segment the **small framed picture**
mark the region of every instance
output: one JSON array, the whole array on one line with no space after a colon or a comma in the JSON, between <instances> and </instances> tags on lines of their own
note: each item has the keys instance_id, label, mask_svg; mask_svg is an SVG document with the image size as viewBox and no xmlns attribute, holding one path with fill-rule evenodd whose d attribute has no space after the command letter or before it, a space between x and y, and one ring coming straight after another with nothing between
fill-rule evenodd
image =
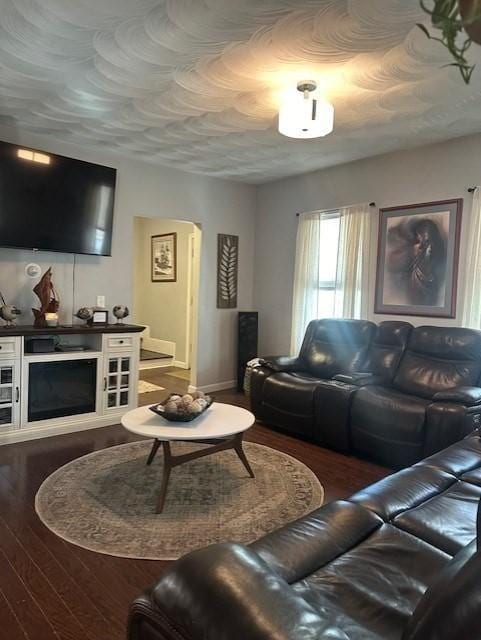
<instances>
[{"instance_id":1,"label":"small framed picture","mask_svg":"<svg viewBox=\"0 0 481 640\"><path fill-rule=\"evenodd\" d=\"M380 210L377 275L376 280L375 313L455 318L456 312L456 300L458 265L462 207L462 199L449 200L392 207Z\"/></svg>"},{"instance_id":2,"label":"small framed picture","mask_svg":"<svg viewBox=\"0 0 481 640\"><path fill-rule=\"evenodd\" d=\"M151 236L151 278L152 282L176 282L177 266L177 233L173 233Z\"/></svg>"},{"instance_id":3,"label":"small framed picture","mask_svg":"<svg viewBox=\"0 0 481 640\"><path fill-rule=\"evenodd\" d=\"M109 313L108 310L102 310L104 309L100 310L94 310L93 315L93 317L89 320L88 324L93 325L107 325L108 323L108 317Z\"/></svg>"}]
</instances>

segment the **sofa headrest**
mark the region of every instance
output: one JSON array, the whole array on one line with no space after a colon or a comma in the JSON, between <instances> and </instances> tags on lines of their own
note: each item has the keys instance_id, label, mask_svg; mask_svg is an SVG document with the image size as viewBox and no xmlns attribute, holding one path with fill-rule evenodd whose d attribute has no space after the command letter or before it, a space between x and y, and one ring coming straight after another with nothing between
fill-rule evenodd
<instances>
[{"instance_id":1,"label":"sofa headrest","mask_svg":"<svg viewBox=\"0 0 481 640\"><path fill-rule=\"evenodd\" d=\"M367 352L376 331L376 325L372 322L361 320L329 319L312 321L308 326L300 354L307 366L309 372L318 377L327 379L339 374L348 373L361 370L366 358Z\"/></svg>"},{"instance_id":2,"label":"sofa headrest","mask_svg":"<svg viewBox=\"0 0 481 640\"><path fill-rule=\"evenodd\" d=\"M455 327L418 326L411 333L408 345L409 350L425 356L444 359L462 361L477 360L481 360L481 331L471 329Z\"/></svg>"},{"instance_id":3,"label":"sofa headrest","mask_svg":"<svg viewBox=\"0 0 481 640\"><path fill-rule=\"evenodd\" d=\"M394 376L401 358L406 347L410 333L412 329L412 325L406 322L396 321L384 321L378 325L374 339L369 350L367 359L364 366L365 370L389 380Z\"/></svg>"},{"instance_id":4,"label":"sofa headrest","mask_svg":"<svg viewBox=\"0 0 481 640\"><path fill-rule=\"evenodd\" d=\"M374 345L379 346L390 346L403 348L407 343L408 339L413 327L410 323L401 321L383 321L378 325L374 340Z\"/></svg>"},{"instance_id":5,"label":"sofa headrest","mask_svg":"<svg viewBox=\"0 0 481 640\"><path fill-rule=\"evenodd\" d=\"M316 341L330 343L341 343L350 345L353 347L363 346L369 343L372 339L376 329L375 324L369 321L350 319L323 319L312 321L313 327L312 339Z\"/></svg>"}]
</instances>

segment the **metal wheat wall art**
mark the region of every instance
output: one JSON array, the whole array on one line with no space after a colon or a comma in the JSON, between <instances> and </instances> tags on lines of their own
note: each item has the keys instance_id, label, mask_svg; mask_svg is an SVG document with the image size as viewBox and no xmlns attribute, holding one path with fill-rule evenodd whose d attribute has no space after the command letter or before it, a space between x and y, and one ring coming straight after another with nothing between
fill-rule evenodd
<instances>
[{"instance_id":1,"label":"metal wheat wall art","mask_svg":"<svg viewBox=\"0 0 481 640\"><path fill-rule=\"evenodd\" d=\"M238 278L238 257L239 237L234 235L218 234L218 249L217 272L217 308L222 308L224 309L237 307Z\"/></svg>"}]
</instances>

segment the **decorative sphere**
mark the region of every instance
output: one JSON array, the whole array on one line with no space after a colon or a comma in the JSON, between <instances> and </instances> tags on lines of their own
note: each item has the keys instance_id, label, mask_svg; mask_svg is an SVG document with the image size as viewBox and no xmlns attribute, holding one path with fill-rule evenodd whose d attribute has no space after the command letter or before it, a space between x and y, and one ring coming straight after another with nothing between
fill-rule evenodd
<instances>
[{"instance_id":1,"label":"decorative sphere","mask_svg":"<svg viewBox=\"0 0 481 640\"><path fill-rule=\"evenodd\" d=\"M78 318L82 320L88 321L89 320L93 317L93 309L88 307L83 307L79 309L75 315Z\"/></svg>"},{"instance_id":2,"label":"decorative sphere","mask_svg":"<svg viewBox=\"0 0 481 640\"><path fill-rule=\"evenodd\" d=\"M187 409L188 413L193 414L197 414L201 413L202 409L198 401L194 401L189 404Z\"/></svg>"},{"instance_id":3,"label":"decorative sphere","mask_svg":"<svg viewBox=\"0 0 481 640\"><path fill-rule=\"evenodd\" d=\"M164 410L168 413L177 413L177 404L171 400L169 400L164 406Z\"/></svg>"},{"instance_id":4,"label":"decorative sphere","mask_svg":"<svg viewBox=\"0 0 481 640\"><path fill-rule=\"evenodd\" d=\"M127 306L123 305L117 305L113 307L113 315L119 320L124 318L128 316L129 314L129 310Z\"/></svg>"},{"instance_id":5,"label":"decorative sphere","mask_svg":"<svg viewBox=\"0 0 481 640\"><path fill-rule=\"evenodd\" d=\"M187 404L188 404L192 403L193 399L192 395L188 394L186 394L182 396L182 401Z\"/></svg>"}]
</instances>

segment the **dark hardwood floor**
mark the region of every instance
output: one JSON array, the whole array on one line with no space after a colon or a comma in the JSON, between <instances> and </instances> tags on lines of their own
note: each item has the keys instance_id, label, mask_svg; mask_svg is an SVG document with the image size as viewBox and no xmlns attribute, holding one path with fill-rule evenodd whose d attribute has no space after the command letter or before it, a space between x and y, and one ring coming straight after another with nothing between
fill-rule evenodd
<instances>
[{"instance_id":1,"label":"dark hardwood floor","mask_svg":"<svg viewBox=\"0 0 481 640\"><path fill-rule=\"evenodd\" d=\"M168 562L125 559L93 553L65 542L46 529L36 516L34 505L35 494L42 481L57 468L73 459L95 450L138 439L118 426L109 427L0 447L0 640L81 640L119 640L125 638L125 623L129 603L144 587L154 582L161 574ZM386 475L388 470L361 460L335 453L256 424L247 434L247 439L279 449L301 460L313 470L325 487L326 501L344 497ZM165 391L142 394L141 404L160 402L170 391L185 391L185 381L169 376L161 369L142 378L165 387ZM219 401L245 406L246 398L233 390L214 394Z\"/></svg>"}]
</instances>

